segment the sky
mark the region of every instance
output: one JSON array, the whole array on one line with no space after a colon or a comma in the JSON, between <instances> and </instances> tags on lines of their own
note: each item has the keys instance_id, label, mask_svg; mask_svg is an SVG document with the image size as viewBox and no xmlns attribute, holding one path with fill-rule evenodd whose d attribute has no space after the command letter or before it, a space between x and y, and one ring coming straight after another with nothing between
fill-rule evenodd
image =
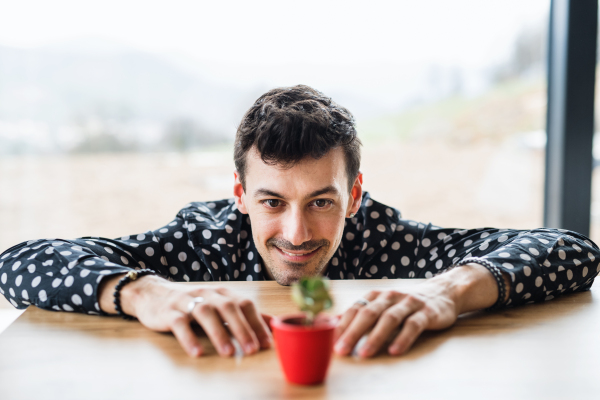
<instances>
[{"instance_id":1,"label":"sky","mask_svg":"<svg viewBox=\"0 0 600 400\"><path fill-rule=\"evenodd\" d=\"M506 57L515 38L521 29L546 17L550 0L475 0L437 1L433 0L407 1L308 1L296 2L255 0L251 1L63 1L0 0L0 45L19 47L39 47L86 37L102 38L156 54L170 57L210 75L215 79L238 85L253 86L258 80L276 84L299 79L321 80L326 83L385 86L399 69L419 68L428 64L458 66L464 69L478 70ZM239 74L239 66L244 66L247 74Z\"/></svg>"}]
</instances>

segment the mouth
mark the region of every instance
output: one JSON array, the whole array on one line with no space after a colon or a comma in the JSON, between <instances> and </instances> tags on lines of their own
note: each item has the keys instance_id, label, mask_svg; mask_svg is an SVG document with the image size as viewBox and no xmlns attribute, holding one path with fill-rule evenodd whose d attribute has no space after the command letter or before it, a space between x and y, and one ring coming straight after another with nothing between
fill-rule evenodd
<instances>
[{"instance_id":1,"label":"mouth","mask_svg":"<svg viewBox=\"0 0 600 400\"><path fill-rule=\"evenodd\" d=\"M308 261L320 250L321 246L320 246L315 249L311 251L297 252L286 250L284 250L276 246L274 246L286 261L297 263L303 263Z\"/></svg>"}]
</instances>

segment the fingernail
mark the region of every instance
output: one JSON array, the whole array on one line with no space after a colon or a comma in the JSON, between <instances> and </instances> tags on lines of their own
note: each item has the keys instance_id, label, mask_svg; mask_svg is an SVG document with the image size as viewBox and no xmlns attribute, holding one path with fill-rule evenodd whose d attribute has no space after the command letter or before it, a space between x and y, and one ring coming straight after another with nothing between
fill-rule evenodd
<instances>
[{"instance_id":1,"label":"fingernail","mask_svg":"<svg viewBox=\"0 0 600 400\"><path fill-rule=\"evenodd\" d=\"M350 348L346 343L342 342L338 342L335 346L334 350L339 354L345 354L349 352Z\"/></svg>"},{"instance_id":2,"label":"fingernail","mask_svg":"<svg viewBox=\"0 0 600 400\"><path fill-rule=\"evenodd\" d=\"M388 348L388 352L392 355L399 355L401 350L400 346L398 345L393 345Z\"/></svg>"},{"instance_id":3,"label":"fingernail","mask_svg":"<svg viewBox=\"0 0 600 400\"><path fill-rule=\"evenodd\" d=\"M231 344L227 343L222 346L222 353L226 355L231 355L233 351L233 348Z\"/></svg>"},{"instance_id":4,"label":"fingernail","mask_svg":"<svg viewBox=\"0 0 600 400\"><path fill-rule=\"evenodd\" d=\"M374 347L370 344L365 343L359 350L360 356L363 357L367 357L371 356L374 352Z\"/></svg>"},{"instance_id":5,"label":"fingernail","mask_svg":"<svg viewBox=\"0 0 600 400\"><path fill-rule=\"evenodd\" d=\"M246 354L250 354L256 351L257 349L255 344L253 343L247 343L244 347L244 349Z\"/></svg>"},{"instance_id":6,"label":"fingernail","mask_svg":"<svg viewBox=\"0 0 600 400\"><path fill-rule=\"evenodd\" d=\"M192 356L194 357L198 357L201 353L201 348L199 347L193 347L192 350Z\"/></svg>"}]
</instances>

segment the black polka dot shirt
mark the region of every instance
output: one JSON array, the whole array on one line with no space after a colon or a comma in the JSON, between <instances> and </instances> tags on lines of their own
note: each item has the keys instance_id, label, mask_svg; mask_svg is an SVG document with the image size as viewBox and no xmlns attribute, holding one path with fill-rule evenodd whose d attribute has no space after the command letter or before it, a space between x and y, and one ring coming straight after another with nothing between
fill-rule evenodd
<instances>
[{"instance_id":1,"label":"black polka dot shirt","mask_svg":"<svg viewBox=\"0 0 600 400\"><path fill-rule=\"evenodd\" d=\"M98 302L98 287L103 279L135 269L150 268L170 281L192 281L267 280L261 258L252 240L250 219L236 208L233 199L211 202L196 202L186 205L169 224L156 230L114 239L87 237L72 240L56 239L33 240L14 246L0 255L0 291L16 308L24 308L32 304L44 309L102 315ZM341 243L324 273L331 279L376 279L429 278L453 265L471 262L506 272L511 278L510 297L503 307L551 299L563 293L589 289L600 270L600 253L597 246L584 236L570 231L551 229L537 229L529 231L487 228L473 229L448 229L401 218L400 211L372 200L367 192L358 213L347 220Z\"/></svg>"}]
</instances>

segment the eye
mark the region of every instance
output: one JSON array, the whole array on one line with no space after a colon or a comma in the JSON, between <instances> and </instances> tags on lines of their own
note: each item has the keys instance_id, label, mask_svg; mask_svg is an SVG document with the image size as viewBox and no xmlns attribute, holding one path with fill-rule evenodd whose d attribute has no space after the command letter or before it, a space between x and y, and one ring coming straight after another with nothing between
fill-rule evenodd
<instances>
[{"instance_id":1,"label":"eye","mask_svg":"<svg viewBox=\"0 0 600 400\"><path fill-rule=\"evenodd\" d=\"M332 201L330 200L322 199L318 199L313 202L316 207L319 208L325 208L332 204Z\"/></svg>"},{"instance_id":2,"label":"eye","mask_svg":"<svg viewBox=\"0 0 600 400\"><path fill-rule=\"evenodd\" d=\"M263 203L264 204L268 207L271 208L276 208L281 205L281 201L276 199L267 199L269 200L264 200Z\"/></svg>"}]
</instances>

